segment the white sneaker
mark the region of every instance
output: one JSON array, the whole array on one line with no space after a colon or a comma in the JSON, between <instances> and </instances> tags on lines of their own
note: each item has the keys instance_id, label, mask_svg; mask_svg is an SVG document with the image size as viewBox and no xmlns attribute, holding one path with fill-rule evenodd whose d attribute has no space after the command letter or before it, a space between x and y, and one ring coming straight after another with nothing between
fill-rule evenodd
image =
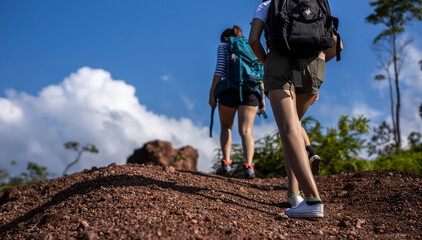
<instances>
[{"instance_id":1,"label":"white sneaker","mask_svg":"<svg viewBox=\"0 0 422 240\"><path fill-rule=\"evenodd\" d=\"M295 218L308 218L323 217L323 204L321 203L313 205L309 205L305 202L307 201L302 201L300 204L295 207L289 208L285 211L285 213L288 217Z\"/></svg>"},{"instance_id":2,"label":"white sneaker","mask_svg":"<svg viewBox=\"0 0 422 240\"><path fill-rule=\"evenodd\" d=\"M290 205L292 207L296 207L298 205L303 201L305 200L299 195L298 196L288 197L287 201Z\"/></svg>"}]
</instances>

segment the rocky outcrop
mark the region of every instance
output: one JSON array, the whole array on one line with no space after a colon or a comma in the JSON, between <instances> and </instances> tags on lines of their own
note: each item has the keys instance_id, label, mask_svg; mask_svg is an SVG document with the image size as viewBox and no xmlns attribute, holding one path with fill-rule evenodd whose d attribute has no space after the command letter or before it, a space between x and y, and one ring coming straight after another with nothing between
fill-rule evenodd
<instances>
[{"instance_id":1,"label":"rocky outcrop","mask_svg":"<svg viewBox=\"0 0 422 240\"><path fill-rule=\"evenodd\" d=\"M135 150L133 154L127 159L127 163L134 163L150 165L171 166L175 167L176 169L192 171L197 171L198 151L190 146L185 146L179 149L173 149L171 142L165 141L156 140L147 143L141 148Z\"/></svg>"}]
</instances>

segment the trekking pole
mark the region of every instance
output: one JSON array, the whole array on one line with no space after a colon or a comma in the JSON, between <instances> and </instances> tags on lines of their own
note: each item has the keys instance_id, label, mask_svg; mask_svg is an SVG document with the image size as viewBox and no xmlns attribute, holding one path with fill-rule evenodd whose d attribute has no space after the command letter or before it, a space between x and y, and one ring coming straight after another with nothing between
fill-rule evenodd
<instances>
[{"instance_id":1,"label":"trekking pole","mask_svg":"<svg viewBox=\"0 0 422 240\"><path fill-rule=\"evenodd\" d=\"M213 122L213 118L215 110L215 108L212 108L211 115L210 128L209 137L212 138L212 132Z\"/></svg>"},{"instance_id":2,"label":"trekking pole","mask_svg":"<svg viewBox=\"0 0 422 240\"><path fill-rule=\"evenodd\" d=\"M265 111L266 110L260 110L260 112L263 116L265 120L266 118L267 120L268 116Z\"/></svg>"},{"instance_id":3,"label":"trekking pole","mask_svg":"<svg viewBox=\"0 0 422 240\"><path fill-rule=\"evenodd\" d=\"M262 115L265 120L266 118L267 120L268 116L265 111L266 110L260 110L258 113L259 118L261 115Z\"/></svg>"}]
</instances>

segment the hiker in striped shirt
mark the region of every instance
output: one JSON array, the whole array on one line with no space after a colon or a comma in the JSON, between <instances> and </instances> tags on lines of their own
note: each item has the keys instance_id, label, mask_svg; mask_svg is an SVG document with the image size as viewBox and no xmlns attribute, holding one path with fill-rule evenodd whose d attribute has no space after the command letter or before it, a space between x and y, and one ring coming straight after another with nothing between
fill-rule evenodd
<instances>
[{"instance_id":1,"label":"hiker in striped shirt","mask_svg":"<svg viewBox=\"0 0 422 240\"><path fill-rule=\"evenodd\" d=\"M209 105L214 109L218 106L218 110L220 121L221 130L220 135L220 141L223 157L220 168L217 170L217 174L224 175L230 175L231 165L231 161L230 154L232 142L232 130L234 118L237 111L238 115L238 125L239 133L241 137L245 163L243 167L243 171L242 178L254 178L255 176L253 168L254 142L252 131L255 117L259 106L265 110L265 98L254 92L246 92L242 91L242 97L240 96L239 89L228 89L219 95L217 103L214 93L218 83L228 75L228 67L231 60L230 46L228 41L230 37L235 37L242 36L242 30L237 26L225 30L222 34L220 39L221 41L218 47L217 56L217 64L209 94Z\"/></svg>"}]
</instances>

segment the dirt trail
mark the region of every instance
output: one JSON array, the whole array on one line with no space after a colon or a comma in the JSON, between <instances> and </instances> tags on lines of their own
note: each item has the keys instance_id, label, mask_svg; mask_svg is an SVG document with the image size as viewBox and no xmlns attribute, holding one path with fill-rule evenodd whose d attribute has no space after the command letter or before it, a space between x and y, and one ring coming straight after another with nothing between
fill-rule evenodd
<instances>
[{"instance_id":1,"label":"dirt trail","mask_svg":"<svg viewBox=\"0 0 422 240\"><path fill-rule=\"evenodd\" d=\"M287 190L283 188L285 179L264 179L246 180L227 178L199 172L178 171L171 167L128 165L118 166L113 164L106 168L94 169L8 191L0 199L0 239L340 239L422 239L422 177L391 171L359 172L341 175L319 176L316 180L324 203L325 217L319 220L289 219L282 214L287 206L286 199Z\"/></svg>"}]
</instances>

